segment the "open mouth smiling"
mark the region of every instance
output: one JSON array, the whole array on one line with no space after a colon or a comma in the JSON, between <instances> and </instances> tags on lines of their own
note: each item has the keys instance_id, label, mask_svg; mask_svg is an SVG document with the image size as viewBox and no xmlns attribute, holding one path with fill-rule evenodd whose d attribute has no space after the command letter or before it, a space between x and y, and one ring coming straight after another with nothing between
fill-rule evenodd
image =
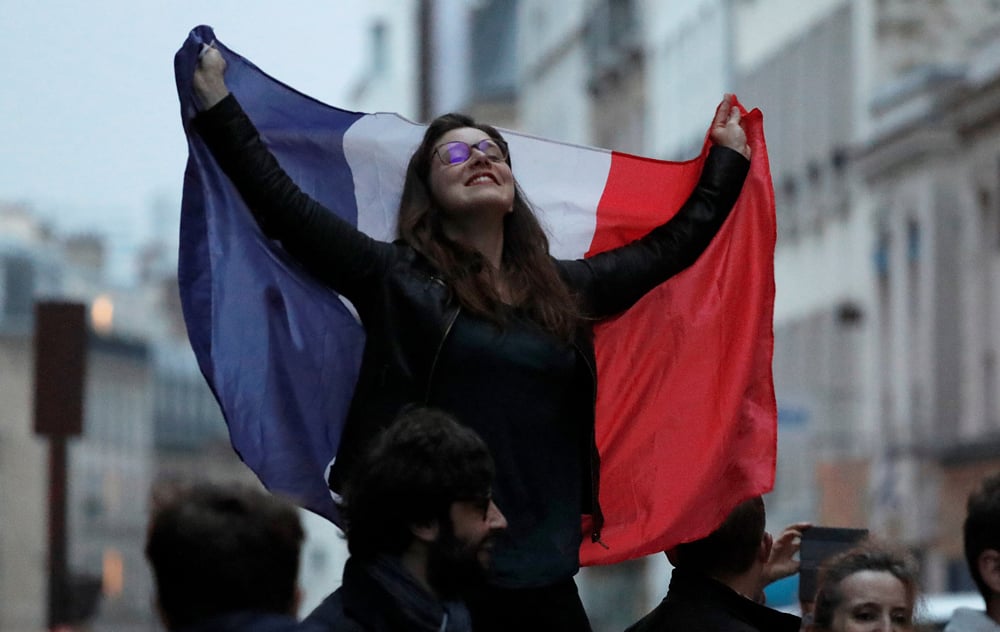
<instances>
[{"instance_id":1,"label":"open mouth smiling","mask_svg":"<svg viewBox=\"0 0 1000 632\"><path fill-rule=\"evenodd\" d=\"M491 183L498 185L500 184L496 177L490 173L480 173L467 180L465 184L466 186L470 186Z\"/></svg>"}]
</instances>

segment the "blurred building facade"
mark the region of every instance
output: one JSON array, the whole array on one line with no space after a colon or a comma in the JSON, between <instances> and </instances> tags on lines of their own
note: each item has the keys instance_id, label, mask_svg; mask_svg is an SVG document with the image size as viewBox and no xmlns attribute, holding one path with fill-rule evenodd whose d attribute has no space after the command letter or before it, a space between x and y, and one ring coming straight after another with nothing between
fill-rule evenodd
<instances>
[{"instance_id":1,"label":"blurred building facade","mask_svg":"<svg viewBox=\"0 0 1000 632\"><path fill-rule=\"evenodd\" d=\"M876 30L883 35L875 45L880 61L870 102L872 120L869 133L857 149L856 176L871 195L877 274L874 316L880 329L877 403L878 437L874 491L876 528L913 546L924 555L926 583L930 588L975 590L964 563L959 534L967 493L984 474L1000 470L1000 411L996 360L1000 338L992 325L1000 314L996 300L1000 261L1000 4L990 1L897 3L885 2L873 16Z\"/></svg>"},{"instance_id":2,"label":"blurred building facade","mask_svg":"<svg viewBox=\"0 0 1000 632\"><path fill-rule=\"evenodd\" d=\"M779 404L779 447L776 486L768 502L773 526L805 517L823 524L854 524L865 517L855 512L846 517L826 503L842 503L857 510L864 489L874 428L870 389L875 380L871 303L874 277L871 265L871 225L866 192L852 187L849 170L849 150L861 137L866 90L860 71L872 62L855 42L868 32L856 2L821 2L794 10L788 2L745 3L737 8L734 22L740 25L734 88L745 102L763 110L778 216L778 243L775 266L776 283L774 372ZM764 25L796 23L797 27L765 42L754 34L767 31ZM792 20L782 18L791 9Z\"/></svg>"},{"instance_id":3,"label":"blurred building facade","mask_svg":"<svg viewBox=\"0 0 1000 632\"><path fill-rule=\"evenodd\" d=\"M55 254L48 229L33 219L27 208L16 205L1 205L0 211L0 309L0 402L0 489L0 541L0 628L20 632L36 632L44 625L46 585L44 571L47 551L45 547L47 454L45 443L32 433L32 370L33 363L31 323L35 287L52 288L56 282Z\"/></svg>"},{"instance_id":4,"label":"blurred building facade","mask_svg":"<svg viewBox=\"0 0 1000 632\"><path fill-rule=\"evenodd\" d=\"M91 235L58 235L26 206L0 203L0 397L5 404L0 413L0 599L0 629L12 632L37 632L45 628L47 609L48 448L46 439L33 434L34 378L34 303L45 298L80 302L87 306L89 326L85 382L83 434L68 441L67 502L68 564L71 574L99 581L100 595L92 629L131 631L161 629L152 608L153 583L143 554L150 492L154 485L203 481L257 483L232 450L219 408L198 369L186 337L177 288L175 244L169 244L174 228L158 233L164 241L153 241L140 250L135 285L119 287L107 281L103 238ZM338 585L346 552L336 528L306 516L309 527L302 565L305 605L314 605Z\"/></svg>"},{"instance_id":5,"label":"blurred building facade","mask_svg":"<svg viewBox=\"0 0 1000 632\"><path fill-rule=\"evenodd\" d=\"M771 37L767 49L750 43L763 24L778 23L787 2L742 2L737 9L741 50L735 86L744 100L764 110L777 204L779 239L776 259L775 374L781 432L778 477L770 506L782 524L804 513L817 523L869 527L875 534L909 545L923 561L924 588L930 592L973 589L960 548L964 502L976 479L1000 468L996 377L991 366L997 339L986 324L996 312L989 299L995 286L996 245L989 236L1000 214L996 198L998 167L1000 5L984 2L818 2L813 17L783 39Z\"/></svg>"},{"instance_id":6,"label":"blurred building facade","mask_svg":"<svg viewBox=\"0 0 1000 632\"><path fill-rule=\"evenodd\" d=\"M6 205L0 208L0 279L0 362L0 391L5 405L0 413L0 487L2 526L0 537L0 629L31 632L44 628L47 612L48 440L33 434L34 386L34 303L40 297L91 303L91 322L100 323L105 316L93 311L103 259L101 240L88 236L58 238L25 207ZM67 524L68 570L73 576L94 578L101 585L100 619L116 629L148 629L150 584L142 554L146 501L152 477L154 448L151 410L154 377L148 348L142 341L91 329L86 346L83 434L69 439L67 451Z\"/></svg>"}]
</instances>

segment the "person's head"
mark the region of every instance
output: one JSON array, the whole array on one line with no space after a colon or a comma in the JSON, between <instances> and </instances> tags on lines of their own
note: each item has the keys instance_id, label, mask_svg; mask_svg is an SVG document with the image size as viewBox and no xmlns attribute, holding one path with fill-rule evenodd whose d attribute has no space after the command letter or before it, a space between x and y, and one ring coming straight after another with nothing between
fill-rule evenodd
<instances>
[{"instance_id":1,"label":"person's head","mask_svg":"<svg viewBox=\"0 0 1000 632\"><path fill-rule=\"evenodd\" d=\"M492 500L491 491L494 475L494 464L486 444L473 430L462 425L449 415L439 410L415 407L406 409L375 441L349 479L344 491L344 509L348 547L352 556L364 561L370 561L381 555L400 556L415 546L426 546L430 552L429 567L432 582L441 590L447 578L482 569L488 564L490 547L497 532L506 527L506 521Z\"/></svg>"},{"instance_id":2,"label":"person's head","mask_svg":"<svg viewBox=\"0 0 1000 632\"><path fill-rule=\"evenodd\" d=\"M970 572L979 590L988 604L992 601L1000 600L1000 472L983 480L978 488L968 497L967 512L963 530L965 555Z\"/></svg>"},{"instance_id":3,"label":"person's head","mask_svg":"<svg viewBox=\"0 0 1000 632\"><path fill-rule=\"evenodd\" d=\"M161 488L154 492L145 552L155 578L158 610L167 628L173 630L228 613L249 610L293 615L298 599L297 576L304 533L297 510L289 504L263 491L236 485L203 484L186 487Z\"/></svg>"},{"instance_id":4,"label":"person's head","mask_svg":"<svg viewBox=\"0 0 1000 632\"><path fill-rule=\"evenodd\" d=\"M813 632L898 632L914 629L913 616L918 586L918 570L912 557L905 553L886 546L868 542L830 559L821 566L812 623L809 629Z\"/></svg>"},{"instance_id":5,"label":"person's head","mask_svg":"<svg viewBox=\"0 0 1000 632\"><path fill-rule=\"evenodd\" d=\"M408 164L399 208L398 227L399 236L431 261L446 278L462 305L476 314L499 321L503 301L495 288L496 275L501 274L508 293L507 301L526 308L546 329L567 338L572 335L576 322L578 309L568 289L562 281L548 251L548 239L526 198L516 183L511 168L512 163L506 141L498 130L462 114L451 113L440 116L431 122ZM494 271L481 254L462 240L463 235L491 230L502 231L503 248L499 271Z\"/></svg>"},{"instance_id":6,"label":"person's head","mask_svg":"<svg viewBox=\"0 0 1000 632\"><path fill-rule=\"evenodd\" d=\"M766 515L763 499L758 496L737 505L717 529L704 538L677 546L667 553L671 563L678 568L717 578L723 581L757 570L759 572L768 559L772 543L770 535L765 531Z\"/></svg>"},{"instance_id":7,"label":"person's head","mask_svg":"<svg viewBox=\"0 0 1000 632\"><path fill-rule=\"evenodd\" d=\"M477 216L503 219L517 208L531 213L521 191L515 185L507 143L501 134L492 126L480 124L465 114L449 113L436 118L427 127L421 143L414 152L408 164L400 205L399 230L403 238L417 237L420 244L427 238L438 240L445 239L449 229L459 227Z\"/></svg>"}]
</instances>

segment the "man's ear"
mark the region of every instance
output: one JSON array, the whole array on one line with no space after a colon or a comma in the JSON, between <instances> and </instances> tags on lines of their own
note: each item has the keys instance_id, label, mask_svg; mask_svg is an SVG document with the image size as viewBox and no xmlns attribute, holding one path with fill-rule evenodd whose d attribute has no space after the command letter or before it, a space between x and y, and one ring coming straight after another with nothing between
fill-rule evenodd
<instances>
[{"instance_id":1,"label":"man's ear","mask_svg":"<svg viewBox=\"0 0 1000 632\"><path fill-rule=\"evenodd\" d=\"M410 526L410 531L417 540L427 543L436 542L440 534L439 522L435 520L425 524L414 524Z\"/></svg>"},{"instance_id":2,"label":"man's ear","mask_svg":"<svg viewBox=\"0 0 1000 632\"><path fill-rule=\"evenodd\" d=\"M758 561L766 565L770 557L773 546L773 537L770 533L765 531L762 537L757 557Z\"/></svg>"},{"instance_id":3,"label":"man's ear","mask_svg":"<svg viewBox=\"0 0 1000 632\"><path fill-rule=\"evenodd\" d=\"M986 549L979 554L976 561L978 571L984 582L989 588L994 595L1000 595L1000 551L993 549Z\"/></svg>"}]
</instances>

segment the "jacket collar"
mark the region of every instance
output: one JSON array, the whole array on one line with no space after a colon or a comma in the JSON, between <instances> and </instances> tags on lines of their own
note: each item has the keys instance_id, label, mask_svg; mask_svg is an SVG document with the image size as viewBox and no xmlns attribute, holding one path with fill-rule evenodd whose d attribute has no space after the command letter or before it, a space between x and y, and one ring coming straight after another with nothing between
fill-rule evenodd
<instances>
[{"instance_id":1,"label":"jacket collar","mask_svg":"<svg viewBox=\"0 0 1000 632\"><path fill-rule=\"evenodd\" d=\"M394 558L383 557L369 563L362 563L350 557L345 566L343 583L341 587L344 611L367 629L380 629L379 622L387 623L390 629L436 632L468 632L472 629L468 613L464 604L457 602L442 602L426 592Z\"/></svg>"},{"instance_id":2,"label":"jacket collar","mask_svg":"<svg viewBox=\"0 0 1000 632\"><path fill-rule=\"evenodd\" d=\"M720 582L707 576L674 568L671 579L668 594L665 601L673 601L695 603L707 603L726 611L733 617L759 630L776 631L797 631L801 624L801 618L778 611L747 598Z\"/></svg>"},{"instance_id":3,"label":"jacket collar","mask_svg":"<svg viewBox=\"0 0 1000 632\"><path fill-rule=\"evenodd\" d=\"M293 616L273 613L241 611L218 616L199 623L181 628L176 632L295 632L303 629Z\"/></svg>"}]
</instances>

